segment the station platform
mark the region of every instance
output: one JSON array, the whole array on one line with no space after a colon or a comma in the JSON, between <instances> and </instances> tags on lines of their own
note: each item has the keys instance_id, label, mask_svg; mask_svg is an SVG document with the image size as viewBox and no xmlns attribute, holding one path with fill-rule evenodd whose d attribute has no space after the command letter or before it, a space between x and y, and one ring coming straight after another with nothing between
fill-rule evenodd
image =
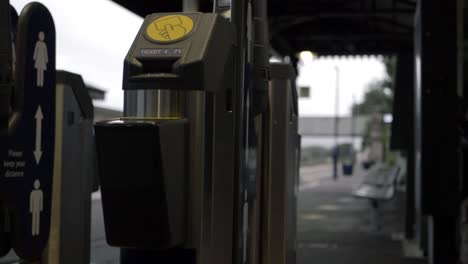
<instances>
[{"instance_id":1,"label":"station platform","mask_svg":"<svg viewBox=\"0 0 468 264\"><path fill-rule=\"evenodd\" d=\"M369 200L352 197L352 192L363 180L364 171L358 168L352 177L340 176L336 182L332 178L332 168L330 164L317 166L301 168L301 179L299 189L298 216L298 249L297 264L376 264L426 264L425 260L404 258L402 242L404 223L404 193L398 192L393 200L383 203L380 211L382 228L377 231L372 220L372 212ZM119 263L119 251L106 245L105 239L100 196L95 194L93 200L92 263L98 263L115 264Z\"/></svg>"},{"instance_id":2,"label":"station platform","mask_svg":"<svg viewBox=\"0 0 468 264\"><path fill-rule=\"evenodd\" d=\"M352 190L360 184L363 178L364 172L359 168L352 177L340 176L336 182L332 178L331 164L301 168L301 178L298 197L298 223L297 264L421 264L426 264L425 260L405 258L403 252L402 233L404 226L404 193L398 192L393 200L383 203L381 209L381 229L377 231L372 220L371 206L368 200L352 197ZM108 246L105 240L101 201L99 193L93 194L92 211L91 264L119 264L119 250ZM12 255L0 262L1 263L14 263L16 258Z\"/></svg>"},{"instance_id":3,"label":"station platform","mask_svg":"<svg viewBox=\"0 0 468 264\"><path fill-rule=\"evenodd\" d=\"M378 230L372 220L371 204L368 200L352 197L352 190L360 184L364 175L364 171L358 168L352 177L340 176L336 182L332 178L331 164L311 167L305 167L301 169L301 180L298 207L298 246L297 264L304 264L376 264L425 264L425 260L404 258L402 242L404 223L404 193L398 192L394 199L383 203L380 210L382 228Z\"/></svg>"}]
</instances>

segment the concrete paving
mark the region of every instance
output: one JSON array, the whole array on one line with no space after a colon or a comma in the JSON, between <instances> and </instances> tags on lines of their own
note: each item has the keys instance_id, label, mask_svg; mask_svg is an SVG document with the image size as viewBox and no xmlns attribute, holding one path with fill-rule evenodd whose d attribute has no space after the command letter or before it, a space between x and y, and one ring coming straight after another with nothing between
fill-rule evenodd
<instances>
[{"instance_id":1,"label":"concrete paving","mask_svg":"<svg viewBox=\"0 0 468 264\"><path fill-rule=\"evenodd\" d=\"M403 227L403 211L404 199L402 194L397 194L393 200L383 204L380 210L382 228L377 231L372 215L371 207L369 201L353 197L351 191L361 183L364 172L359 168L352 177L340 176L338 180L334 181L331 176L331 165L318 167L301 168L301 185L299 194L298 215L298 225L297 264L377 264L399 264L426 263L421 260L403 258L403 252L401 240Z\"/></svg>"},{"instance_id":2,"label":"concrete paving","mask_svg":"<svg viewBox=\"0 0 468 264\"><path fill-rule=\"evenodd\" d=\"M120 251L118 248L110 247L107 243L105 237L104 221L102 209L102 205L101 198L99 193L94 193L92 201L92 215L91 238L91 264L118 264L120 257Z\"/></svg>"},{"instance_id":3,"label":"concrete paving","mask_svg":"<svg viewBox=\"0 0 468 264\"><path fill-rule=\"evenodd\" d=\"M353 197L351 192L362 181L363 171L359 168L352 177L346 177L341 175L337 181L332 180L331 164L325 164L318 166L301 168L300 187L299 185L297 264L422 264L426 263L420 260L403 258L403 253L401 240L403 227L403 207L404 201L401 193L393 200L384 204L380 211L383 229L376 231L371 219L373 219L369 201ZM91 263L98 264L119 264L119 250L108 246L105 239L101 202L99 194L94 194L92 204L92 222ZM13 258L3 258L0 263L13 263Z\"/></svg>"}]
</instances>

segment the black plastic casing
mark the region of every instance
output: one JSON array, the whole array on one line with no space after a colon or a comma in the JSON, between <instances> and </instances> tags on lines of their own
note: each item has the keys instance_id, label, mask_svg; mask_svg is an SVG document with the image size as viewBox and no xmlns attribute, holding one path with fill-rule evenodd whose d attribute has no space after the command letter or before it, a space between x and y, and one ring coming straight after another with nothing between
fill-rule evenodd
<instances>
[{"instance_id":1,"label":"black plastic casing","mask_svg":"<svg viewBox=\"0 0 468 264\"><path fill-rule=\"evenodd\" d=\"M182 245L186 239L186 208L187 204L186 177L187 134L186 119L173 120L145 121L132 120L124 121L120 120L100 122L95 125L100 180L107 241L110 245L125 248L137 248L141 250L165 249Z\"/></svg>"},{"instance_id":2,"label":"black plastic casing","mask_svg":"<svg viewBox=\"0 0 468 264\"><path fill-rule=\"evenodd\" d=\"M147 27L156 19L166 16L177 15L177 13L166 14L159 13L147 16L125 60L124 69L123 90L165 89L172 90L201 90L211 92L215 92L223 88L223 77L225 73L225 67L232 64L232 55L235 42L234 27L229 21L217 14L185 13L179 14L190 17L194 22L194 27L191 33L182 39L167 43L152 41L146 34ZM150 54L143 52L150 50L167 51L167 54Z\"/></svg>"}]
</instances>

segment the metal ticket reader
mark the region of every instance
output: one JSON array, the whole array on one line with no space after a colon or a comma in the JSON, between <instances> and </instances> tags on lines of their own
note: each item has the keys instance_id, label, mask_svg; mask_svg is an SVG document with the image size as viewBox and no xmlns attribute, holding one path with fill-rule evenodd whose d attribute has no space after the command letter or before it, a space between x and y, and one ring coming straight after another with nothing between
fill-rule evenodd
<instances>
[{"instance_id":1,"label":"metal ticket reader","mask_svg":"<svg viewBox=\"0 0 468 264\"><path fill-rule=\"evenodd\" d=\"M99 122L95 126L100 181L107 242L111 245L122 248L121 263L192 263L205 264L232 263L233 255L235 182L234 177L234 146L233 89L235 82L234 52L235 44L235 32L231 23L217 14L187 13L166 13L147 16L125 60L123 88L125 94L124 105L124 117L114 120Z\"/></svg>"},{"instance_id":2,"label":"metal ticket reader","mask_svg":"<svg viewBox=\"0 0 468 264\"><path fill-rule=\"evenodd\" d=\"M53 20L48 10L40 3L33 3L26 6L19 17L16 25L16 14L7 1L0 1L0 8L0 71L0 89L2 133L0 139L0 252L3 256L12 249L21 259L32 261L40 259L48 241L50 225L53 174L54 170L55 146L55 29Z\"/></svg>"},{"instance_id":3,"label":"metal ticket reader","mask_svg":"<svg viewBox=\"0 0 468 264\"><path fill-rule=\"evenodd\" d=\"M301 139L298 133L298 98L295 83L296 74L292 65L276 63L270 65L271 79L269 89L269 110L267 114L266 128L263 134L264 139L262 149L266 156L263 165L263 171L261 183L263 201L261 207L263 217L261 225L262 229L262 264L277 264L296 263L296 231L297 197L299 177L300 143Z\"/></svg>"}]
</instances>

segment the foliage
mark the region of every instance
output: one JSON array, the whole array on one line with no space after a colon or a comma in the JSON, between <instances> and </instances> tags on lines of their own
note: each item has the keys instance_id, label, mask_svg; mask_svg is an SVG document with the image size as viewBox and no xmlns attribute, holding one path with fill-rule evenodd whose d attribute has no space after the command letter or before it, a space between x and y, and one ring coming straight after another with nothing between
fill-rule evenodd
<instances>
[{"instance_id":1,"label":"foliage","mask_svg":"<svg viewBox=\"0 0 468 264\"><path fill-rule=\"evenodd\" d=\"M311 146L302 148L301 153L301 166L312 166L320 164L323 164L327 162L332 158L333 148L330 149L318 146ZM354 163L356 156L356 152L351 143L343 143L338 145L339 151L339 155L338 159L341 161L345 161Z\"/></svg>"},{"instance_id":2,"label":"foliage","mask_svg":"<svg viewBox=\"0 0 468 264\"><path fill-rule=\"evenodd\" d=\"M350 143L342 143L341 145L340 143L338 147L339 151L339 159L340 161L344 161L354 163L356 156L355 150L352 144Z\"/></svg>"},{"instance_id":3,"label":"foliage","mask_svg":"<svg viewBox=\"0 0 468 264\"><path fill-rule=\"evenodd\" d=\"M354 105L352 111L354 115L370 115L374 113L382 113L380 114L390 113L392 109L392 99L391 95L386 94L383 86L384 80L375 80L369 84L365 93L363 102L359 104Z\"/></svg>"},{"instance_id":4,"label":"foliage","mask_svg":"<svg viewBox=\"0 0 468 264\"><path fill-rule=\"evenodd\" d=\"M306 147L302 148L301 153L301 166L311 166L320 164L324 163L329 159L331 152L329 149L323 147L317 146L309 146L311 147Z\"/></svg>"},{"instance_id":5,"label":"foliage","mask_svg":"<svg viewBox=\"0 0 468 264\"><path fill-rule=\"evenodd\" d=\"M378 113L383 114L392 112L393 97L393 93L391 92L393 88L395 71L395 58L391 57L386 57L382 59L382 63L385 65L386 73L386 77L380 80L374 80L367 85L366 91L364 95L364 99L362 103L357 104L352 107L352 113L356 115L370 115L374 113Z\"/></svg>"},{"instance_id":6,"label":"foliage","mask_svg":"<svg viewBox=\"0 0 468 264\"><path fill-rule=\"evenodd\" d=\"M393 99L393 93L392 91L394 83L394 79L396 68L396 57L385 57L381 60L385 67L386 75L382 80L374 80L368 84L364 97L363 102L352 106L352 111L353 115L365 115L369 116L377 113L383 115L388 113L392 113ZM369 121L366 125L366 130L363 137L362 147L363 149L371 144L371 140L370 136L371 130L371 124Z\"/></svg>"}]
</instances>

